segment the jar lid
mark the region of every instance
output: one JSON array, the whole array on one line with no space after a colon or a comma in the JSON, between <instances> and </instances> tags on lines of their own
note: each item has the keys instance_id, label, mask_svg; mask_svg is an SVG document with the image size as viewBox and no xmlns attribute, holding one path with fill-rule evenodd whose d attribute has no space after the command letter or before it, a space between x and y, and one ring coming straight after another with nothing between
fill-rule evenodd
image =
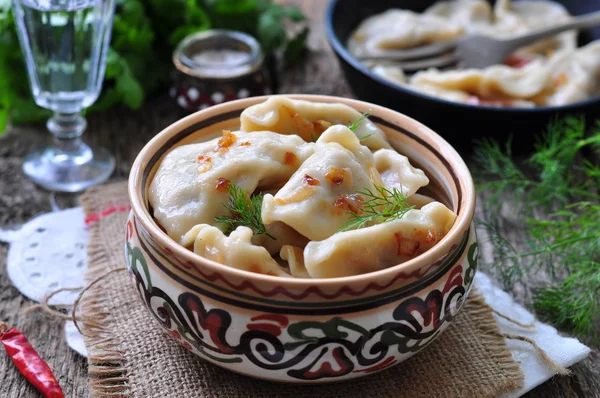
<instances>
[{"instance_id":1,"label":"jar lid","mask_svg":"<svg viewBox=\"0 0 600 398\"><path fill-rule=\"evenodd\" d=\"M264 57L259 42L251 36L242 32L227 30L209 30L190 35L183 39L176 48L173 54L173 63L178 70L187 75L208 79L227 79L240 77L254 72L262 66Z\"/></svg>"}]
</instances>

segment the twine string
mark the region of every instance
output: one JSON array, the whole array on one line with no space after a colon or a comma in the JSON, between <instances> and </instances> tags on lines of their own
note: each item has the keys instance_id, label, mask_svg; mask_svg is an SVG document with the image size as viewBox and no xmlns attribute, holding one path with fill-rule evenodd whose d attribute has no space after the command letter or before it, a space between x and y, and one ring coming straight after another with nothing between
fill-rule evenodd
<instances>
[{"instance_id":1,"label":"twine string","mask_svg":"<svg viewBox=\"0 0 600 398\"><path fill-rule=\"evenodd\" d=\"M514 324L523 328L530 329L535 329L535 320L529 323L525 324L518 321L504 314L499 312L492 308L492 312L498 316Z\"/></svg>"},{"instance_id":2,"label":"twine string","mask_svg":"<svg viewBox=\"0 0 600 398\"><path fill-rule=\"evenodd\" d=\"M568 369L560 365L547 355L547 354L536 342L529 338L524 336L509 334L502 334L504 338L521 341L527 343L531 345L541 358L544 363L550 368L553 373L564 376L569 376L573 373Z\"/></svg>"},{"instance_id":3,"label":"twine string","mask_svg":"<svg viewBox=\"0 0 600 398\"><path fill-rule=\"evenodd\" d=\"M127 267L119 267L108 271L101 275L96 278L92 281L85 287L81 290L74 302L71 312L71 318L76 328L82 335L87 336L83 332L79 325L78 320L76 313L79 303L83 296L89 289L95 285L108 277L112 274L127 270Z\"/></svg>"},{"instance_id":4,"label":"twine string","mask_svg":"<svg viewBox=\"0 0 600 398\"><path fill-rule=\"evenodd\" d=\"M79 324L83 319L77 316L77 309L82 298L89 289L106 278L115 273L127 270L127 267L119 267L108 271L97 277L85 286L81 287L60 288L50 292L45 295L40 303L31 306L24 310L22 314L28 314L39 311L53 317L72 321L77 329L82 335L86 336ZM70 313L65 313L55 308L49 304L49 300L57 294L64 291L79 291L79 293L72 305Z\"/></svg>"},{"instance_id":5,"label":"twine string","mask_svg":"<svg viewBox=\"0 0 600 398\"><path fill-rule=\"evenodd\" d=\"M35 304L25 309L22 313L25 314L29 314L33 312L41 311L46 314L51 316L60 318L64 320L70 320L72 319L71 315L63 312L54 308L49 304L49 300L57 294L61 292L68 291L81 291L84 287L71 287L69 288L60 288L53 291L49 292L44 296L39 304Z\"/></svg>"}]
</instances>

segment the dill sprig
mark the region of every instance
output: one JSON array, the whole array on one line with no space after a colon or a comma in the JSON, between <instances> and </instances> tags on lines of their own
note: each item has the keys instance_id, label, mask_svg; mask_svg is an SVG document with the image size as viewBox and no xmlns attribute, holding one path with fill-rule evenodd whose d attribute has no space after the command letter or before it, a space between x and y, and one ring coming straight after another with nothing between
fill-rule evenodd
<instances>
[{"instance_id":1,"label":"dill sprig","mask_svg":"<svg viewBox=\"0 0 600 398\"><path fill-rule=\"evenodd\" d=\"M494 261L489 265L499 270L506 284L511 286L532 272L545 271L550 281L533 292L533 305L538 313L559 326L571 328L579 336L596 339L600 318L600 196L598 189L600 185L600 166L586 158L591 152L592 156L600 157L600 123L588 135L584 119L579 117L569 117L564 119L556 119L540 137L536 143L534 153L521 165L513 160L510 141L504 148L495 142L487 140L480 143L475 154L479 172L475 178L485 182L477 186L485 203L485 220L479 220L478 225L486 230L494 250ZM519 250L500 231L507 221L502 215L503 204L511 203L523 225L512 227L520 229L523 237Z\"/></svg>"},{"instance_id":2,"label":"dill sprig","mask_svg":"<svg viewBox=\"0 0 600 398\"><path fill-rule=\"evenodd\" d=\"M399 190L395 188L391 190L381 186L375 185L375 192L366 188L356 193L366 199L363 204L358 214L353 212L349 211L350 219L343 224L338 231L339 232L362 228L367 225L378 224L390 220L402 218L408 211L415 207L407 204L407 197Z\"/></svg>"},{"instance_id":3,"label":"dill sprig","mask_svg":"<svg viewBox=\"0 0 600 398\"><path fill-rule=\"evenodd\" d=\"M224 233L228 235L239 226L245 226L251 228L255 235L263 234L274 240L276 238L267 232L266 227L262 221L261 211L264 194L262 193L250 196L245 190L235 183L231 183L228 188L229 201L221 204L231 213L227 216L219 216L215 218L216 223L223 225Z\"/></svg>"},{"instance_id":4,"label":"dill sprig","mask_svg":"<svg viewBox=\"0 0 600 398\"><path fill-rule=\"evenodd\" d=\"M374 133L370 133L372 134L368 134L363 136L359 138L359 141L362 142L370 137L374 135Z\"/></svg>"},{"instance_id":5,"label":"dill sprig","mask_svg":"<svg viewBox=\"0 0 600 398\"><path fill-rule=\"evenodd\" d=\"M368 118L370 114L372 111L372 109L369 109L363 113L348 126L348 127L351 131L355 132L363 121ZM369 138L367 137L371 135L366 136L360 138L362 139Z\"/></svg>"}]
</instances>

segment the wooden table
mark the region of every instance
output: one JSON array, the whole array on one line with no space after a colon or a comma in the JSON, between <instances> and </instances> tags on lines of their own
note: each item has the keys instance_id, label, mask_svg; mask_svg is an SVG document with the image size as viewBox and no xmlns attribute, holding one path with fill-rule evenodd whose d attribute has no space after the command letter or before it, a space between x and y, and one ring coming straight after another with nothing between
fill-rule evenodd
<instances>
[{"instance_id":1,"label":"wooden table","mask_svg":"<svg viewBox=\"0 0 600 398\"><path fill-rule=\"evenodd\" d=\"M0 318L21 329L52 367L67 397L87 397L87 361L69 348L63 339L63 322L38 314L21 315L22 311L33 304L12 287L4 269L8 246L0 243ZM76 205L78 197L70 195L57 195L52 199L50 194L36 187L21 173L21 164L24 156L34 144L46 139L49 135L42 126L13 128L0 141L0 225L4 228L12 225L17 226L35 216L51 210L51 202L56 202L61 208ZM87 141L108 148L116 157L117 166L111 180L115 181L124 180L137 153L153 135L182 116L182 112L166 96L149 101L138 113L121 109L112 111L109 115L91 115L85 137ZM326 0L287 0L301 6L313 22L309 45L310 49L303 63L282 75L280 93L328 94L348 97L352 96L325 38L323 24ZM531 397L600 397L600 352L596 348L589 358L573 366L573 377L559 377L547 382L527 395ZM0 398L26 398L40 396L19 375L8 358L0 353ZM527 284L514 289L513 293L522 304L530 305L530 293Z\"/></svg>"}]
</instances>

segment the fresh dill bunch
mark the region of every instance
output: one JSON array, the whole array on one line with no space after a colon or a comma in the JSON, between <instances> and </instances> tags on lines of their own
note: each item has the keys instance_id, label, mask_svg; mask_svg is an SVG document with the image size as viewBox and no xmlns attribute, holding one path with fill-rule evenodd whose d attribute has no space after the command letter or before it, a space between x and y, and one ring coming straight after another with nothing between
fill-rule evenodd
<instances>
[{"instance_id":1,"label":"fresh dill bunch","mask_svg":"<svg viewBox=\"0 0 600 398\"><path fill-rule=\"evenodd\" d=\"M350 215L350 219L343 224L338 231L339 232L362 228L367 225L381 223L390 220L402 218L408 211L415 207L407 204L407 197L399 190L395 188L391 190L381 186L376 186L374 192L367 188L356 193L366 199L358 213L347 211Z\"/></svg>"},{"instance_id":2,"label":"fresh dill bunch","mask_svg":"<svg viewBox=\"0 0 600 398\"><path fill-rule=\"evenodd\" d=\"M490 140L481 141L474 156L480 173L475 178L485 182L477 186L485 206L484 220L478 220L478 226L486 230L494 250L494 261L489 265L499 270L506 284L511 285L532 272L544 271L550 277L550 282L534 291L533 306L539 314L561 327L568 327L580 336L596 339L600 316L600 203L600 166L585 157L584 149L599 158L600 152L600 124L586 135L585 120L578 116L555 120L537 140L534 153L520 165L513 159L509 142L505 148ZM518 246L514 244L500 232L505 222L501 210L506 202L512 204L512 209L518 209L522 225L514 225L522 235Z\"/></svg>"},{"instance_id":3,"label":"fresh dill bunch","mask_svg":"<svg viewBox=\"0 0 600 398\"><path fill-rule=\"evenodd\" d=\"M503 201L502 196L509 188L514 192L515 196L520 196L524 194L526 189L530 186L531 182L522 170L518 167L513 159L512 148L512 138L508 138L505 147L501 147L499 143L490 139L484 139L478 142L474 150L474 159L478 167L473 169L476 180L485 182L477 185L477 191L485 191L487 196L486 203L490 212L499 212Z\"/></svg>"},{"instance_id":4,"label":"fresh dill bunch","mask_svg":"<svg viewBox=\"0 0 600 398\"><path fill-rule=\"evenodd\" d=\"M588 198L599 197L589 191L600 182L600 167L581 159L581 149L585 147L600 147L600 133L585 137L586 127L584 117L567 117L562 119L556 119L548 126L547 131L539 136L535 145L535 153L520 167L514 160L511 148L512 144L510 138L504 147L492 140L485 139L479 142L475 150L474 157L478 166L475 177L484 183L478 185L478 190L483 191L490 195L487 199L488 203L495 207L501 206L501 195L509 189L517 199L526 194L528 202L522 202L520 207L527 211L535 207L550 210L557 205L564 206L577 197ZM595 181L589 178L596 171Z\"/></svg>"},{"instance_id":5,"label":"fresh dill bunch","mask_svg":"<svg viewBox=\"0 0 600 398\"><path fill-rule=\"evenodd\" d=\"M221 204L231 213L227 216L221 216L215 217L215 221L223 226L224 233L228 235L239 226L245 226L251 228L256 236L263 234L275 240L275 237L268 233L262 219L261 211L264 194L253 195L249 195L245 190L235 183L231 183L228 188L229 201Z\"/></svg>"},{"instance_id":6,"label":"fresh dill bunch","mask_svg":"<svg viewBox=\"0 0 600 398\"><path fill-rule=\"evenodd\" d=\"M495 219L486 212L486 216L475 220L476 228L485 230L487 233L487 242L491 244L494 249L494 261L488 265L492 266L498 270L505 284L508 285L521 278L526 274L528 269L521 265L521 260L518 256L518 252L511 242L500 231L501 224L498 219Z\"/></svg>"},{"instance_id":7,"label":"fresh dill bunch","mask_svg":"<svg viewBox=\"0 0 600 398\"><path fill-rule=\"evenodd\" d=\"M600 268L598 262L590 260L580 262L575 271L566 277L561 283L544 287L534 292L534 307L539 314L560 326L572 329L575 334L586 337L595 342L598 342L598 315L600 308L597 296L600 282Z\"/></svg>"}]
</instances>

